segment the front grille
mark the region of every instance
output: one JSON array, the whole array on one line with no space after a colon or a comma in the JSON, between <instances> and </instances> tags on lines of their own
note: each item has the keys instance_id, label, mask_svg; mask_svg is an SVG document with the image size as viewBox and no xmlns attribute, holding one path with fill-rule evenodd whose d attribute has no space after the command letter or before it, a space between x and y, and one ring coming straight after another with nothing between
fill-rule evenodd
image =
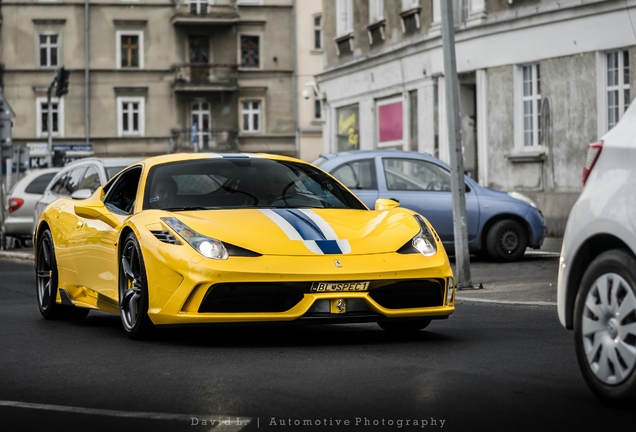
<instances>
[{"instance_id":1,"label":"front grille","mask_svg":"<svg viewBox=\"0 0 636 432\"><path fill-rule=\"evenodd\" d=\"M303 283L273 284L249 283L241 284L221 284L213 285L208 291L199 308L199 313L234 313L283 312L292 308L303 299L303 292L308 292L311 284Z\"/></svg>"},{"instance_id":2,"label":"front grille","mask_svg":"<svg viewBox=\"0 0 636 432\"><path fill-rule=\"evenodd\" d=\"M443 281L439 280L415 280L411 281L403 281L394 283L370 290L369 296L375 301L383 307L389 309L397 309L431 307L442 306L444 286Z\"/></svg>"}]
</instances>

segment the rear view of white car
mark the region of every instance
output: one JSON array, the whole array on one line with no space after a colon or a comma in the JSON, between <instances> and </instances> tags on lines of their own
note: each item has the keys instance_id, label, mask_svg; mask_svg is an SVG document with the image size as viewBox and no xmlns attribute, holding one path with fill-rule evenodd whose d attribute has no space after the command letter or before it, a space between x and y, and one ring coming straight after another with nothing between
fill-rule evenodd
<instances>
[{"instance_id":1,"label":"rear view of white car","mask_svg":"<svg viewBox=\"0 0 636 432\"><path fill-rule=\"evenodd\" d=\"M597 143L590 144L583 179L584 188L568 219L561 255L558 288L558 311L561 324L568 329L574 329L576 356L583 376L589 388L600 399L609 404L636 401L636 104L632 104L618 124Z\"/></svg>"}]
</instances>

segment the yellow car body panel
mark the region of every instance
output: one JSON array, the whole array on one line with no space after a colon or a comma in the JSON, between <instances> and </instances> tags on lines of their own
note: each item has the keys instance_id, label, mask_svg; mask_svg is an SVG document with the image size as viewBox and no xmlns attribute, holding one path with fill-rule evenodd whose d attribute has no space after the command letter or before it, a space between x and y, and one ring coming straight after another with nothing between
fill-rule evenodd
<instances>
[{"instance_id":1,"label":"yellow car body panel","mask_svg":"<svg viewBox=\"0 0 636 432\"><path fill-rule=\"evenodd\" d=\"M446 253L436 234L434 242L438 252L431 257L416 253L405 254L396 252L419 232L420 227L411 210L386 207L381 211L327 208L301 209L296 214L314 221L333 235L343 251L338 254L319 254L310 242L297 237L278 220L280 212L257 208L188 211L142 210L146 182L150 168L163 163L210 158L203 154L186 155L180 154L149 158L137 164L142 169L136 202L130 215L113 214L107 219L79 217L76 213L75 206L99 206L105 192L101 187L87 200L57 199L42 212L35 238L48 228L52 234L58 269L58 284L75 306L96 309L118 314L121 244L129 233L135 234L141 248L148 289L148 315L155 325L167 325L242 322L292 321L303 317L318 301L327 300L333 315L339 315L337 304L354 300L363 302L370 312L386 317L446 317L454 312L453 275ZM371 296L373 289L357 292L304 292L302 299L289 309L281 312L200 312L199 308L213 286L220 284L275 284L368 281L374 289L388 284L413 280L430 280L440 284L442 302L435 307L387 308ZM197 233L252 251L260 256L231 256L225 260L206 258L177 234L162 218L175 218ZM172 244L159 241L156 231L170 232L181 244ZM294 159L267 155L255 156L303 163ZM57 303L64 302L58 291Z\"/></svg>"}]
</instances>

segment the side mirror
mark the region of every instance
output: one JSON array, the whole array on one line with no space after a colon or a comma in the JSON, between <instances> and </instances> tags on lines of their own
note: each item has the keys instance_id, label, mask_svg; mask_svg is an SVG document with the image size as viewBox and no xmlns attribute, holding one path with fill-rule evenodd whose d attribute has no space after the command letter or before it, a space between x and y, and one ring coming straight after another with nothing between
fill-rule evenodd
<instances>
[{"instance_id":1,"label":"side mirror","mask_svg":"<svg viewBox=\"0 0 636 432\"><path fill-rule=\"evenodd\" d=\"M74 209L75 214L80 217L95 220L100 220L110 226L115 228L121 224L121 221L109 212L106 208L103 202L97 200L95 201L90 201L83 205L76 205Z\"/></svg>"},{"instance_id":2,"label":"side mirror","mask_svg":"<svg viewBox=\"0 0 636 432\"><path fill-rule=\"evenodd\" d=\"M376 200L375 205L375 211L383 211L398 207L401 205L397 201L390 199L381 198Z\"/></svg>"},{"instance_id":3,"label":"side mirror","mask_svg":"<svg viewBox=\"0 0 636 432\"><path fill-rule=\"evenodd\" d=\"M79 200L83 200L89 198L92 194L91 190L89 189L82 189L75 191L71 196L72 199Z\"/></svg>"}]
</instances>

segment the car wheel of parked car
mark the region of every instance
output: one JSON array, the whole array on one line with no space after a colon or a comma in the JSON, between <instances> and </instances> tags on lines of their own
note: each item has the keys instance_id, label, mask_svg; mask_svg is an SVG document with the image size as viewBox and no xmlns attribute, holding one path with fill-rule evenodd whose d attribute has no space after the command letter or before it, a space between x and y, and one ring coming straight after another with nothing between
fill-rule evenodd
<instances>
[{"instance_id":1,"label":"car wheel of parked car","mask_svg":"<svg viewBox=\"0 0 636 432\"><path fill-rule=\"evenodd\" d=\"M119 276L119 293L120 313L122 322L124 329L131 339L142 339L148 337L154 329L154 326L147 314L148 308L148 297L147 280L145 268L139 244L134 234L130 233L126 239L122 251Z\"/></svg>"},{"instance_id":2,"label":"car wheel of parked car","mask_svg":"<svg viewBox=\"0 0 636 432\"><path fill-rule=\"evenodd\" d=\"M519 222L510 219L506 219L497 222L492 226L488 232L486 239L486 247L489 255L493 260L502 262L509 261L514 261L520 259L525 252L527 244L527 237L524 229Z\"/></svg>"},{"instance_id":3,"label":"car wheel of parked car","mask_svg":"<svg viewBox=\"0 0 636 432\"><path fill-rule=\"evenodd\" d=\"M48 229L41 234L39 242L36 271L36 277L37 297L39 309L43 317L47 319L81 319L87 316L89 309L81 308L56 303L58 288L58 272L53 241L51 233Z\"/></svg>"},{"instance_id":4,"label":"car wheel of parked car","mask_svg":"<svg viewBox=\"0 0 636 432\"><path fill-rule=\"evenodd\" d=\"M636 399L636 259L624 250L611 250L599 255L586 270L582 279L575 304L574 329L576 354L580 369L588 386L597 397L605 402L617 402Z\"/></svg>"},{"instance_id":5,"label":"car wheel of parked car","mask_svg":"<svg viewBox=\"0 0 636 432\"><path fill-rule=\"evenodd\" d=\"M410 321L400 321L392 322L390 321L378 322L378 325L383 329L387 331L394 332L413 332L421 330L425 328L430 324L431 320L414 320Z\"/></svg>"}]
</instances>

